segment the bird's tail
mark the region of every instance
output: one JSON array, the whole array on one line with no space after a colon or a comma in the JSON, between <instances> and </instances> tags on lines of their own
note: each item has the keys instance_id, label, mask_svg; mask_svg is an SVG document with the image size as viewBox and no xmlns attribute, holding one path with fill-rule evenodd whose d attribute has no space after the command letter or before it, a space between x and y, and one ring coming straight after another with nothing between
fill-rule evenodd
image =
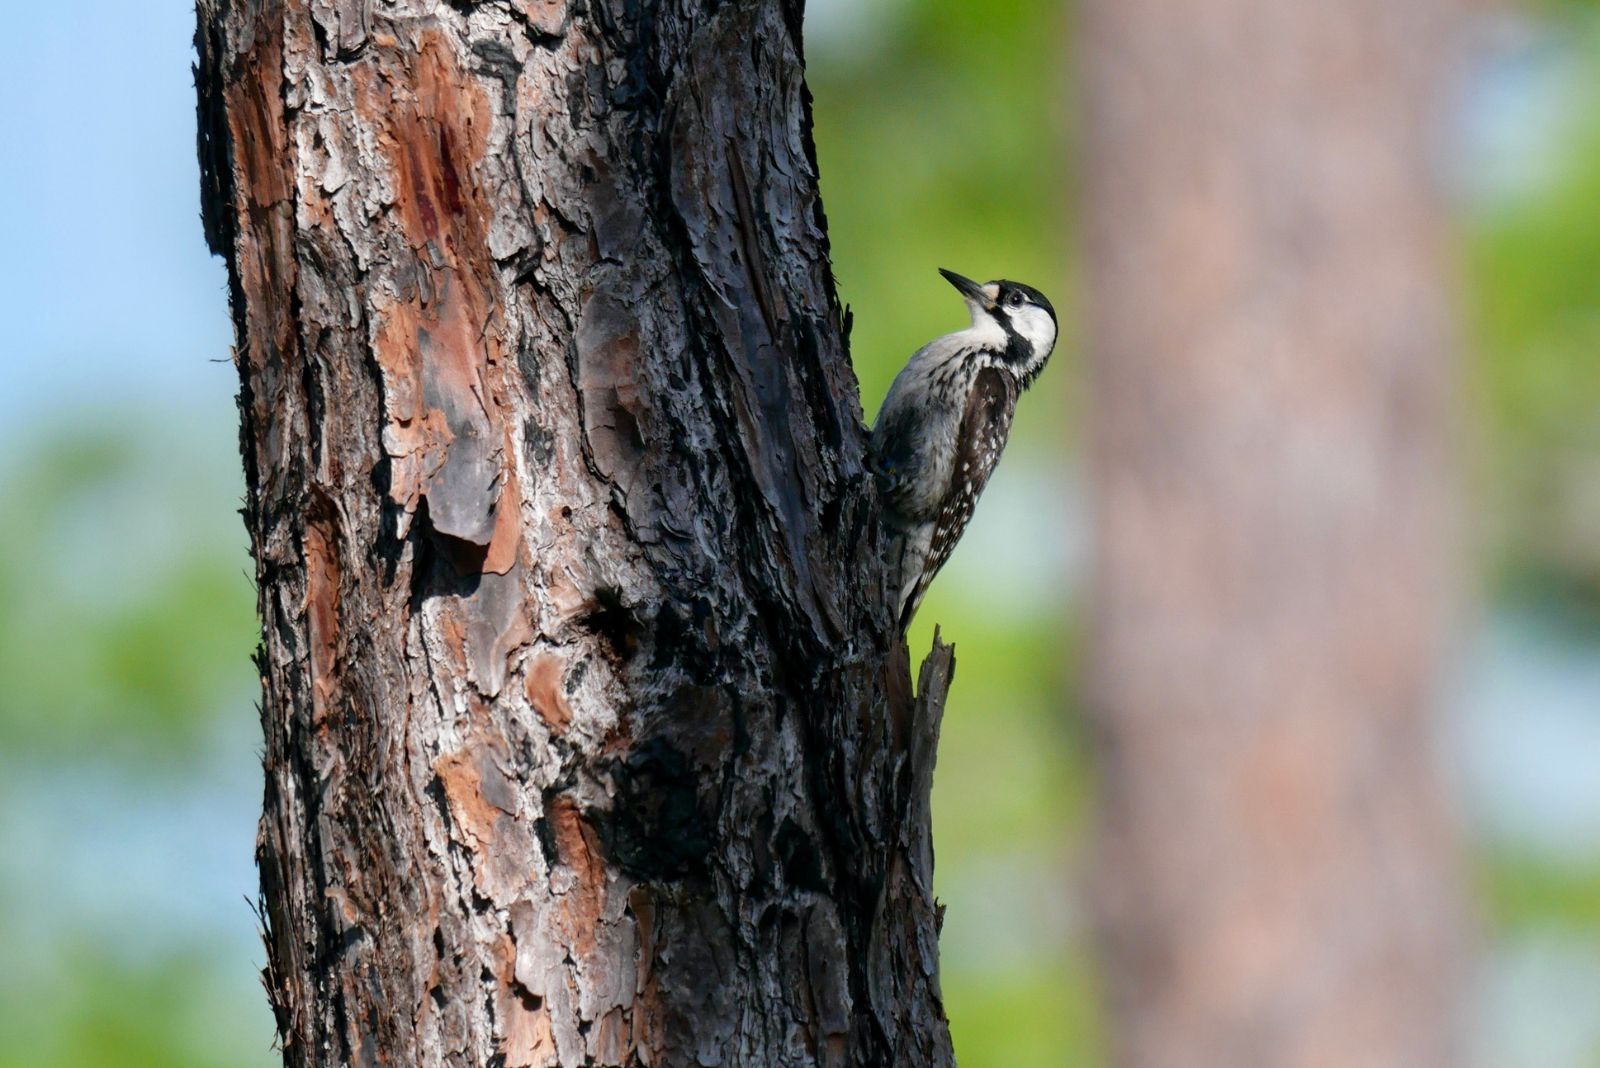
<instances>
[{"instance_id":1,"label":"bird's tail","mask_svg":"<svg viewBox=\"0 0 1600 1068\"><path fill-rule=\"evenodd\" d=\"M895 591L895 608L899 627L902 633L906 631L926 591L929 577L925 572L926 547L915 531L895 530L890 544L887 569L890 580L890 588Z\"/></svg>"}]
</instances>

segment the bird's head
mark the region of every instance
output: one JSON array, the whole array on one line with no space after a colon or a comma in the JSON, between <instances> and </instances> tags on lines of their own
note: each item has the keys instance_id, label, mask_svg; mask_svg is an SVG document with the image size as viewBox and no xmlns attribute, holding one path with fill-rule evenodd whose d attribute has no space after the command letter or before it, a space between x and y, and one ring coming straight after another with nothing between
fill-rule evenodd
<instances>
[{"instance_id":1,"label":"bird's head","mask_svg":"<svg viewBox=\"0 0 1600 1068\"><path fill-rule=\"evenodd\" d=\"M972 319L972 329L992 338L996 348L1003 350L1003 360L1026 388L1043 369L1057 338L1056 315L1050 301L1036 289L1018 282L998 280L980 284L949 270L941 269L940 273L964 296Z\"/></svg>"}]
</instances>

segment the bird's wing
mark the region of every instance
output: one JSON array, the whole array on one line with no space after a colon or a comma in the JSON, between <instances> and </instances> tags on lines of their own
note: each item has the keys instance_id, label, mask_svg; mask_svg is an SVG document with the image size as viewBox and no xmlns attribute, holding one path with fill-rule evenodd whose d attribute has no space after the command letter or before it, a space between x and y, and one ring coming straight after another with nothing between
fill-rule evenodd
<instances>
[{"instance_id":1,"label":"bird's wing","mask_svg":"<svg viewBox=\"0 0 1600 1068\"><path fill-rule=\"evenodd\" d=\"M922 565L901 606L901 627L907 627L930 583L948 559L972 515L977 500L997 464L1008 438L1018 393L1013 378L994 368L983 368L977 374L960 424L950 483L942 499Z\"/></svg>"},{"instance_id":2,"label":"bird's wing","mask_svg":"<svg viewBox=\"0 0 1600 1068\"><path fill-rule=\"evenodd\" d=\"M891 408L887 405L871 435L871 451L874 470L883 496L893 510L903 514L913 510L909 497L914 487L917 470L915 464L920 443L920 428L916 411L903 407Z\"/></svg>"}]
</instances>

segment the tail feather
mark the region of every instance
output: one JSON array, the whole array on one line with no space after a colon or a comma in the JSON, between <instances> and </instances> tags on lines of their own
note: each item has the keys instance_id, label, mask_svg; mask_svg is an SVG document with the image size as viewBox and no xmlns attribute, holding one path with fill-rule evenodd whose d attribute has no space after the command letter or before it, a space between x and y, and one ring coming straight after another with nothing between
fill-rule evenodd
<instances>
[{"instance_id":1,"label":"tail feather","mask_svg":"<svg viewBox=\"0 0 1600 1068\"><path fill-rule=\"evenodd\" d=\"M889 571L892 587L896 592L896 613L901 632L907 630L932 578L926 567L928 556L928 535L924 530L915 529L898 531L891 545L889 559Z\"/></svg>"}]
</instances>

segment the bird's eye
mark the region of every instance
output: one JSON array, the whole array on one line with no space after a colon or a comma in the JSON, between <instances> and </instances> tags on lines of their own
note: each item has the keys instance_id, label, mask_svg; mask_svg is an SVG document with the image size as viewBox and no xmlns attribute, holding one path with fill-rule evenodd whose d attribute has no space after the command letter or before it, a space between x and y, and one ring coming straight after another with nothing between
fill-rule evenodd
<instances>
[{"instance_id":1,"label":"bird's eye","mask_svg":"<svg viewBox=\"0 0 1600 1068\"><path fill-rule=\"evenodd\" d=\"M1023 303L1023 299L1022 294L1015 292L1009 296L1009 304L1014 307L1019 306Z\"/></svg>"}]
</instances>

